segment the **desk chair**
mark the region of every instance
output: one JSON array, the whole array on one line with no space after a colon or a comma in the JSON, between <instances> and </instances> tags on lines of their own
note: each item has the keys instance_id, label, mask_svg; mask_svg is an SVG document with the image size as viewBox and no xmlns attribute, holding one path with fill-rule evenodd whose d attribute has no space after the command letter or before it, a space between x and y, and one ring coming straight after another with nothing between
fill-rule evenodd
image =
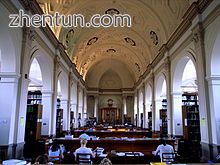
<instances>
[{"instance_id":1,"label":"desk chair","mask_svg":"<svg viewBox=\"0 0 220 165\"><path fill-rule=\"evenodd\" d=\"M171 163L175 162L176 153L162 153L162 160L160 161L165 162L167 162Z\"/></svg>"},{"instance_id":2,"label":"desk chair","mask_svg":"<svg viewBox=\"0 0 220 165\"><path fill-rule=\"evenodd\" d=\"M138 165L139 161L140 155L139 153L129 152L125 152L125 162L126 164L137 163Z\"/></svg>"},{"instance_id":3,"label":"desk chair","mask_svg":"<svg viewBox=\"0 0 220 165\"><path fill-rule=\"evenodd\" d=\"M49 160L54 163L56 164L60 164L61 162L61 156L49 156ZM56 161L56 159L57 159L57 160Z\"/></svg>"},{"instance_id":4,"label":"desk chair","mask_svg":"<svg viewBox=\"0 0 220 165\"><path fill-rule=\"evenodd\" d=\"M76 162L79 164L92 164L92 163L91 159L92 155L88 153L77 153L76 158Z\"/></svg>"}]
</instances>

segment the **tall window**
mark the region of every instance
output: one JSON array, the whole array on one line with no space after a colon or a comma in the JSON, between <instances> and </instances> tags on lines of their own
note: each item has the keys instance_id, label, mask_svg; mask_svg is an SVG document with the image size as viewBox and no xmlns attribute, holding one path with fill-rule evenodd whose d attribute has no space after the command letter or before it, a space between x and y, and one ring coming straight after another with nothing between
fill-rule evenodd
<instances>
[{"instance_id":1,"label":"tall window","mask_svg":"<svg viewBox=\"0 0 220 165\"><path fill-rule=\"evenodd\" d=\"M197 81L196 70L194 65L192 61L190 60L189 59L188 63L187 63L183 73L182 82L182 88L183 92L196 92L197 90Z\"/></svg>"},{"instance_id":2,"label":"tall window","mask_svg":"<svg viewBox=\"0 0 220 165\"><path fill-rule=\"evenodd\" d=\"M42 86L43 86L42 82L42 78L41 69L39 64L37 60L35 59L34 59L31 65L30 70L29 77L31 81L29 85L29 86L28 90L41 90Z\"/></svg>"}]
</instances>

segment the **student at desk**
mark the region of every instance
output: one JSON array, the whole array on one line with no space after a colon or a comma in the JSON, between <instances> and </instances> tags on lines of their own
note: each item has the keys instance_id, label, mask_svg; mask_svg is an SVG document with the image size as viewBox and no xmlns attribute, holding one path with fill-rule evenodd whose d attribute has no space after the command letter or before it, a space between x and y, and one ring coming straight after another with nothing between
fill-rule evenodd
<instances>
[{"instance_id":1,"label":"student at desk","mask_svg":"<svg viewBox=\"0 0 220 165\"><path fill-rule=\"evenodd\" d=\"M171 158L175 157L173 156L174 150L172 146L168 144L167 145L165 139L160 139L160 144L157 148L156 151L151 152L156 156L159 155L161 160L162 161L164 157L164 161L166 158L170 160L170 158ZM163 158L163 154L165 153L166 153L166 156L165 154ZM169 154L170 152L170 156Z\"/></svg>"},{"instance_id":2,"label":"student at desk","mask_svg":"<svg viewBox=\"0 0 220 165\"><path fill-rule=\"evenodd\" d=\"M75 156L76 161L80 161L78 162L81 163L80 160L82 158L82 161L85 160L87 161L84 163L91 162L91 157L94 158L95 156L95 155L92 151L91 149L86 147L87 141L86 139L82 139L80 140L81 146L81 147L75 150L74 154ZM77 160L78 158L79 160Z\"/></svg>"}]
</instances>

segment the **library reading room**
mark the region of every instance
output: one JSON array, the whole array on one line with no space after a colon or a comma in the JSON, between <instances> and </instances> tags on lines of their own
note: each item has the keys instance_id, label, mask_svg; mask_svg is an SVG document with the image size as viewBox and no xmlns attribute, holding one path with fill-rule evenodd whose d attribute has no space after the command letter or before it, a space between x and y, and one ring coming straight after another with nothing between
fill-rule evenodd
<instances>
[{"instance_id":1,"label":"library reading room","mask_svg":"<svg viewBox=\"0 0 220 165\"><path fill-rule=\"evenodd\" d=\"M95 164L99 165L128 164L162 165L171 164L187 165L192 164L220 164L220 0L0 0L0 164L8 165L39 164Z\"/></svg>"}]
</instances>

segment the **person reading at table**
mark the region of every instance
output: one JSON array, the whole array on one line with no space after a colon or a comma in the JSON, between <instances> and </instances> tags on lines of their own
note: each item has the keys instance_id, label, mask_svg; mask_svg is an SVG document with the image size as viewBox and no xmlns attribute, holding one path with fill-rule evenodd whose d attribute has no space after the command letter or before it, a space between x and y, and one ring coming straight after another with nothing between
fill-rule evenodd
<instances>
[{"instance_id":1,"label":"person reading at table","mask_svg":"<svg viewBox=\"0 0 220 165\"><path fill-rule=\"evenodd\" d=\"M57 162L64 158L63 153L63 149L58 143L54 143L50 148L48 151L50 161L54 161Z\"/></svg>"},{"instance_id":2,"label":"person reading at table","mask_svg":"<svg viewBox=\"0 0 220 165\"><path fill-rule=\"evenodd\" d=\"M159 155L162 162L164 159L166 162L166 158L170 160L172 160L169 158L174 158L173 154L174 152L173 146L172 146L168 144L167 145L165 139L160 139L160 144L157 148L155 152L154 150L153 153L155 156ZM164 152L166 155L163 156Z\"/></svg>"},{"instance_id":3,"label":"person reading at table","mask_svg":"<svg viewBox=\"0 0 220 165\"><path fill-rule=\"evenodd\" d=\"M81 158L85 160L86 158L88 161L92 161L90 159L95 157L95 155L92 151L91 149L86 147L87 141L86 139L81 139L80 141L81 147L75 150L74 154L75 156L76 161L79 161L76 159L80 159Z\"/></svg>"}]
</instances>

